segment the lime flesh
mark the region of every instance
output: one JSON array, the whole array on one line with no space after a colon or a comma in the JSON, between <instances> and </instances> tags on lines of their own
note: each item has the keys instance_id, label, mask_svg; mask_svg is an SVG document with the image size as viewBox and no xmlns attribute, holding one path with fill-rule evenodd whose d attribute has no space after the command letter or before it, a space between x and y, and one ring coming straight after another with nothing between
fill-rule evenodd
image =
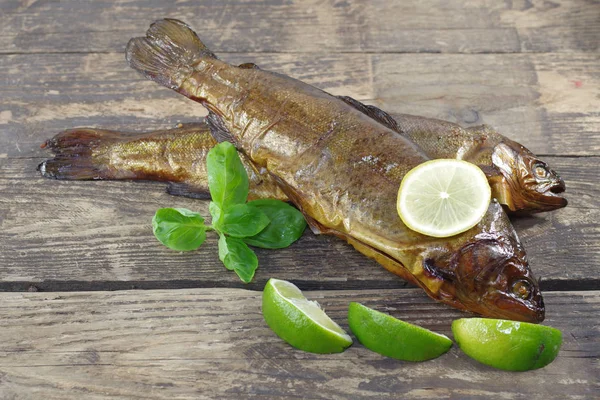
<instances>
[{"instance_id":1,"label":"lime flesh","mask_svg":"<svg viewBox=\"0 0 600 400\"><path fill-rule=\"evenodd\" d=\"M408 172L403 179L398 192L397 209L399 216L408 228L423 234L436 237L449 237L465 231L476 225L486 213L490 203L491 191L487 178L481 169L477 166L468 162L454 159L438 159L422 163Z\"/></svg>"},{"instance_id":2,"label":"lime flesh","mask_svg":"<svg viewBox=\"0 0 600 400\"><path fill-rule=\"evenodd\" d=\"M408 361L423 361L435 358L447 352L452 345L452 341L447 337L418 326L399 320L391 316L369 308L361 304L352 302L349 307L348 318L350 328L359 341L368 349L388 357Z\"/></svg>"},{"instance_id":3,"label":"lime flesh","mask_svg":"<svg viewBox=\"0 0 600 400\"><path fill-rule=\"evenodd\" d=\"M562 333L555 328L529 323L495 319L475 318L456 319L452 324L452 330L456 341L460 348L470 357L482 363L499 369L513 371L524 371L541 368L552 362L558 354L562 341Z\"/></svg>"},{"instance_id":4,"label":"lime flesh","mask_svg":"<svg viewBox=\"0 0 600 400\"><path fill-rule=\"evenodd\" d=\"M352 339L339 325L329 318L316 302L306 299L300 290L290 282L274 279L270 279L267 283L263 292L262 303L263 317L270 328L281 338L292 346L304 351L315 353L338 353L343 351L352 344Z\"/></svg>"}]
</instances>

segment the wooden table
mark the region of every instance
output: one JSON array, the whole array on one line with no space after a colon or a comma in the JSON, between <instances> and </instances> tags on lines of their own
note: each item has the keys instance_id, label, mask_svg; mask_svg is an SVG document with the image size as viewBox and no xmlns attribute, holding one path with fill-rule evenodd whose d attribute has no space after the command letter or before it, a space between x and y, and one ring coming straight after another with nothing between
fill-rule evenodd
<instances>
[{"instance_id":1,"label":"wooden table","mask_svg":"<svg viewBox=\"0 0 600 400\"><path fill-rule=\"evenodd\" d=\"M204 1L160 2L156 0L51 2L3 0L0 4L0 339L0 399L217 398L484 398L592 398L600 395L600 189L598 174L600 170L600 4L596 1L448 1L438 0L376 1ZM546 324L563 330L564 344L557 360L542 370L510 374L478 364L455 347L445 356L426 363L406 363L382 357L357 344L340 355L314 355L292 349L267 329L260 312L261 289L270 276L294 281L345 327L348 302L357 301L448 335L451 321L467 314L439 305L334 237L316 237L307 231L300 241L284 251L258 251L260 266L253 283L244 285L218 261L214 235L199 252L179 254L162 247L152 236L150 220L157 207L185 206L207 215L207 202L167 196L163 184L123 182L60 182L41 178L35 168L48 154L38 146L61 129L84 126L143 131L197 120L206 114L202 107L137 75L124 60L124 47L130 37L142 35L151 21L161 17L176 17L189 22L220 57L234 63L254 61L263 68L288 74L336 94L349 95L393 113L412 113L471 125L487 123L531 149L561 173L568 185L568 208L514 221L536 275L540 278L547 306Z\"/></svg>"}]
</instances>

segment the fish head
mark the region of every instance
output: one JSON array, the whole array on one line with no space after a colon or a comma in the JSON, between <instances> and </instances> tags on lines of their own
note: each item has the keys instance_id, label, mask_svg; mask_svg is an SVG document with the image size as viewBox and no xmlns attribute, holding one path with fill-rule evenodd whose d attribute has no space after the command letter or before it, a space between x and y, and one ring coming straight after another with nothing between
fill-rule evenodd
<instances>
[{"instance_id":1,"label":"fish head","mask_svg":"<svg viewBox=\"0 0 600 400\"><path fill-rule=\"evenodd\" d=\"M527 261L525 253L521 248L517 248L499 238L489 237L484 237L464 245L454 256L452 262L455 268L456 280L456 297L464 304L470 305L468 309L482 314L506 319L539 322L543 321L545 314L545 308L537 280L533 277Z\"/></svg>"},{"instance_id":2,"label":"fish head","mask_svg":"<svg viewBox=\"0 0 600 400\"><path fill-rule=\"evenodd\" d=\"M507 319L538 323L544 319L545 309L538 282L534 277L530 269L526 254L502 206L496 201L492 201L486 214L480 223L469 231L452 238L448 238L430 251L426 251L421 282L433 292L433 297L459 308L480 314L487 317Z\"/></svg>"},{"instance_id":3,"label":"fish head","mask_svg":"<svg viewBox=\"0 0 600 400\"><path fill-rule=\"evenodd\" d=\"M492 155L492 163L501 173L503 177L503 182L507 187L504 193L507 198L503 202L513 211L518 211L524 213L532 213L557 209L567 206L567 200L559 194L565 191L565 182L554 170L524 147L514 142L506 140L495 146Z\"/></svg>"}]
</instances>

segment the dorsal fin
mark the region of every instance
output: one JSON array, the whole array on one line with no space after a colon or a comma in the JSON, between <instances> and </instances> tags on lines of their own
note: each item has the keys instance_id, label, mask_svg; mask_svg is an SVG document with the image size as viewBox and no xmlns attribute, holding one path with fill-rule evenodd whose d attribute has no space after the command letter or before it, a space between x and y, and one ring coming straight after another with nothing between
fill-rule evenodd
<instances>
[{"instance_id":1,"label":"dorsal fin","mask_svg":"<svg viewBox=\"0 0 600 400\"><path fill-rule=\"evenodd\" d=\"M258 65L254 64L256 63L248 62L250 63L244 63L239 65L238 67L244 69L260 69Z\"/></svg>"},{"instance_id":2,"label":"dorsal fin","mask_svg":"<svg viewBox=\"0 0 600 400\"><path fill-rule=\"evenodd\" d=\"M390 115L386 112L374 106L366 105L348 96L338 96L338 98L353 107L385 126L397 132L402 133L395 119Z\"/></svg>"}]
</instances>

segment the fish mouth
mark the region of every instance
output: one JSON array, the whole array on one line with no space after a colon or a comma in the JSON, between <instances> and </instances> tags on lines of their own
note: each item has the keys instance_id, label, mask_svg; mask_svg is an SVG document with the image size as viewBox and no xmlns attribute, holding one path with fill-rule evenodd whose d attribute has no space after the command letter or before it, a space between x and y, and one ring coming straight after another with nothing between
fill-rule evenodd
<instances>
[{"instance_id":1,"label":"fish mouth","mask_svg":"<svg viewBox=\"0 0 600 400\"><path fill-rule=\"evenodd\" d=\"M542 185L537 184L533 188L528 185L522 187L510 177L507 177L507 181L510 185L510 189L508 197L514 205L510 209L517 214L527 214L551 211L562 208L568 205L568 200L562 194L566 191L566 186L563 180L559 179Z\"/></svg>"},{"instance_id":2,"label":"fish mouth","mask_svg":"<svg viewBox=\"0 0 600 400\"><path fill-rule=\"evenodd\" d=\"M545 318L545 307L540 291L536 292L529 301L522 301L517 298L505 293L491 293L474 302L466 300L463 300L467 307L458 307L474 313L479 314L487 318L495 318L534 323L541 323Z\"/></svg>"},{"instance_id":3,"label":"fish mouth","mask_svg":"<svg viewBox=\"0 0 600 400\"><path fill-rule=\"evenodd\" d=\"M566 186L563 180L559 179L541 188L530 196L530 201L541 211L549 211L564 207L568 204L568 200L561 194L566 191Z\"/></svg>"},{"instance_id":4,"label":"fish mouth","mask_svg":"<svg viewBox=\"0 0 600 400\"><path fill-rule=\"evenodd\" d=\"M503 296L496 299L494 303L497 310L498 310L497 314L505 319L534 323L541 323L545 318L545 306L541 294L538 293L533 304L526 305L513 298Z\"/></svg>"},{"instance_id":5,"label":"fish mouth","mask_svg":"<svg viewBox=\"0 0 600 400\"><path fill-rule=\"evenodd\" d=\"M555 195L565 192L566 188L565 182L561 179L551 185L548 189L548 191Z\"/></svg>"}]
</instances>

